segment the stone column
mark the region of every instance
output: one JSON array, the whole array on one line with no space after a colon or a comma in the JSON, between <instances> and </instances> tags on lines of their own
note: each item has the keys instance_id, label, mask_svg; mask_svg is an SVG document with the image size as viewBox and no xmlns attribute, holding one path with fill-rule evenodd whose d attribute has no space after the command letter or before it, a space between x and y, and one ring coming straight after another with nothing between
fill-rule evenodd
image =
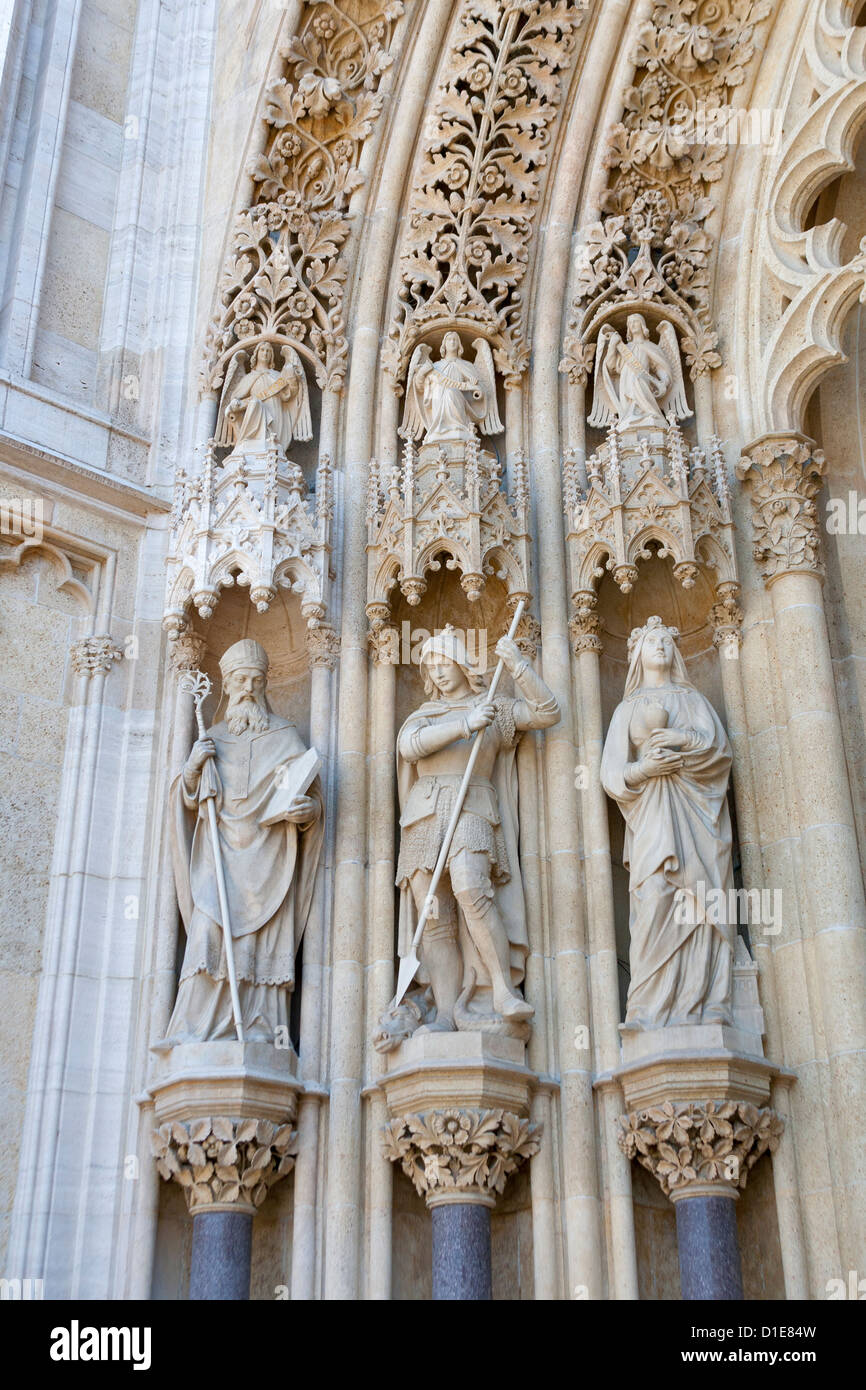
<instances>
[{"instance_id":1,"label":"stone column","mask_svg":"<svg viewBox=\"0 0 866 1390\"><path fill-rule=\"evenodd\" d=\"M292 1244L291 1293L292 1301L308 1301L314 1298L316 1289L318 1236L317 1188L319 1173L321 1112L326 1093L323 1083L322 1033L326 993L327 920L328 902L324 864L320 864L310 916L304 937L300 1029L300 1067L305 1089L299 1100L298 1125L298 1147L295 1175ZM310 713L310 743L323 758L322 783L328 797L333 692L340 645L338 633L326 622L306 630L306 645L311 671Z\"/></svg>"},{"instance_id":2,"label":"stone column","mask_svg":"<svg viewBox=\"0 0 866 1390\"><path fill-rule=\"evenodd\" d=\"M253 1217L273 1184L293 1169L296 1133L290 1121L280 1126L265 1118L238 1119L221 1115L186 1121L165 1121L157 1128L152 1142L160 1176L182 1186L194 1224L189 1300L245 1300L249 1298Z\"/></svg>"},{"instance_id":3,"label":"stone column","mask_svg":"<svg viewBox=\"0 0 866 1390\"><path fill-rule=\"evenodd\" d=\"M396 677L399 638L396 629L386 624L371 631L370 642L373 659L372 684L372 718L370 772L370 875L371 927L367 963L367 1024L370 1035L394 994L395 874L395 823L394 768ZM391 1296L392 1266L392 1167L382 1154L379 1135L388 1118L384 1096L376 1083L369 1091L369 1127L367 1161L369 1201L366 1295L370 1300L388 1300ZM380 1080L385 1068L385 1059L374 1050L367 1063L375 1081Z\"/></svg>"},{"instance_id":4,"label":"stone column","mask_svg":"<svg viewBox=\"0 0 866 1390\"><path fill-rule=\"evenodd\" d=\"M722 1190L718 1184L686 1184L678 1191L670 1194L675 1206L681 1293L684 1300L742 1301L743 1297L742 1270L738 1243L735 1203L738 1195L730 1186Z\"/></svg>"},{"instance_id":5,"label":"stone column","mask_svg":"<svg viewBox=\"0 0 866 1390\"><path fill-rule=\"evenodd\" d=\"M537 1079L523 1062L523 1044L516 1039L478 1033L431 1033L412 1036L388 1057L388 1071L381 1081L391 1119L384 1131L384 1156L401 1166L431 1211L433 1243L433 1300L485 1301L492 1299L490 1213L510 1174L540 1150L541 1130L528 1118L530 1095Z\"/></svg>"},{"instance_id":6,"label":"stone column","mask_svg":"<svg viewBox=\"0 0 866 1390\"><path fill-rule=\"evenodd\" d=\"M771 1107L759 1103L768 1097L770 1079L777 1069L757 1057L738 1056L725 1048L727 1029L719 1028L719 1036L689 1056L687 1052L659 1055L623 1068L619 1075L629 1112L620 1119L619 1145L628 1160L636 1160L651 1173L675 1206L681 1289L683 1300L741 1300L743 1293L735 1204L753 1166L766 1151L775 1152L783 1131L783 1121Z\"/></svg>"},{"instance_id":7,"label":"stone column","mask_svg":"<svg viewBox=\"0 0 866 1390\"><path fill-rule=\"evenodd\" d=\"M848 1118L866 1086L866 996L852 982L866 979L866 903L822 591L819 530L815 500L826 467L824 456L805 436L793 434L768 434L747 448L736 469L752 503L755 554L771 597L788 732L788 746L798 813L803 882L807 907L803 931L812 948L818 1016L813 1019L816 1036L825 1036L831 1091L829 1113L835 1116L839 1179L847 1211L842 1252L853 1267L866 1242L861 1137Z\"/></svg>"},{"instance_id":8,"label":"stone column","mask_svg":"<svg viewBox=\"0 0 866 1390\"><path fill-rule=\"evenodd\" d=\"M239 1301L249 1299L253 1218L272 1186L294 1168L298 1137L293 1125L300 1086L296 1076L296 1058L291 1049L279 1049L266 1042L242 1043L232 1040L180 1045L160 1055L150 1084L157 1126L151 1140L158 1171L165 1180L176 1182L184 1191L193 1226L189 1300Z\"/></svg>"},{"instance_id":9,"label":"stone column","mask_svg":"<svg viewBox=\"0 0 866 1390\"><path fill-rule=\"evenodd\" d=\"M450 1108L419 1114L399 1115L385 1129L387 1158L398 1160L431 1211L433 1240L433 1300L486 1301L492 1300L490 1213L510 1174L540 1149L537 1128L529 1119L501 1109Z\"/></svg>"},{"instance_id":10,"label":"stone column","mask_svg":"<svg viewBox=\"0 0 866 1390\"><path fill-rule=\"evenodd\" d=\"M596 1075L606 1075L618 1065L620 1053L618 1032L620 1013L612 872L606 795L601 783L600 770L604 738L600 674L601 639L596 594L585 592L578 595L578 610L568 625L577 665L581 707L581 764L575 778L582 797L586 876L590 927L590 983L593 1023L591 1039ZM601 1140L605 1155L610 1223L610 1292L615 1299L635 1300L639 1297L630 1168L616 1144L616 1119L620 1103L617 1086L596 1086L602 1115Z\"/></svg>"}]
</instances>

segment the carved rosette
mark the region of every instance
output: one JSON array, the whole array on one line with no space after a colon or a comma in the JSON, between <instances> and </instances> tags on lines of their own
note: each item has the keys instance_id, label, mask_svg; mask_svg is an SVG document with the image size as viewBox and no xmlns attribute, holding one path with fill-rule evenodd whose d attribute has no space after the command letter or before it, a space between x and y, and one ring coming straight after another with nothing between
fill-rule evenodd
<instances>
[{"instance_id":1,"label":"carved rosette","mask_svg":"<svg viewBox=\"0 0 866 1390\"><path fill-rule=\"evenodd\" d=\"M88 636L73 643L70 648L70 659L76 675L91 677L97 674L106 674L110 672L114 663L123 659L123 652L109 635L100 634Z\"/></svg>"},{"instance_id":2,"label":"carved rosette","mask_svg":"<svg viewBox=\"0 0 866 1390\"><path fill-rule=\"evenodd\" d=\"M335 669L339 658L340 648L340 637L333 627L327 624L320 624L307 628L306 641L308 656L311 667L321 666L331 670Z\"/></svg>"},{"instance_id":3,"label":"carved rosette","mask_svg":"<svg viewBox=\"0 0 866 1390\"><path fill-rule=\"evenodd\" d=\"M753 556L762 566L762 572L766 585L785 573L809 572L821 577L824 571L820 556L820 527L814 499L820 489L826 466L825 454L802 436L770 435L752 445L736 465L736 476L744 485L751 501L754 539Z\"/></svg>"},{"instance_id":4,"label":"carved rosette","mask_svg":"<svg viewBox=\"0 0 866 1390\"><path fill-rule=\"evenodd\" d=\"M493 1207L497 1195L503 1192L508 1178L521 1164L539 1151L541 1134L539 1126L511 1112L500 1109L449 1109L422 1114L409 1114L392 1119L384 1131L384 1155L393 1162L399 1163L429 1207L441 1203L475 1201Z\"/></svg>"},{"instance_id":5,"label":"carved rosette","mask_svg":"<svg viewBox=\"0 0 866 1390\"><path fill-rule=\"evenodd\" d=\"M219 1116L194 1120L186 1123L177 1120L164 1123L152 1133L152 1149L160 1175L167 1181L175 1181L184 1191L191 1215L204 1211L246 1211L252 1214L263 1204L271 1187L294 1168L297 1134L290 1123L279 1125L267 1119L233 1119Z\"/></svg>"},{"instance_id":6,"label":"carved rosette","mask_svg":"<svg viewBox=\"0 0 866 1390\"><path fill-rule=\"evenodd\" d=\"M765 1152L776 1152L785 1124L773 1109L731 1100L708 1100L701 1102L670 1102L643 1110L632 1111L620 1118L619 1145L627 1159L636 1160L656 1178L665 1194L675 1199L693 1185L700 1184L703 1191L735 1192L744 1188L750 1171Z\"/></svg>"}]
</instances>

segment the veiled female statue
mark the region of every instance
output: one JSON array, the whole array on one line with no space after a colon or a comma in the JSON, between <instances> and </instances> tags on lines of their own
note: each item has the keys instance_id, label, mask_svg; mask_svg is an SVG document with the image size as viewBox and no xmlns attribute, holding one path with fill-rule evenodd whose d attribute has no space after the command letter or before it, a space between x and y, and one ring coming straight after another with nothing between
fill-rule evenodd
<instances>
[{"instance_id":1,"label":"veiled female statue","mask_svg":"<svg viewBox=\"0 0 866 1390\"><path fill-rule=\"evenodd\" d=\"M283 346L283 370L275 368L274 349L270 342L262 342L255 348L248 370L244 370L247 358L244 352L236 352L226 376L219 416L218 445L232 445L235 451L246 454L266 454L272 440L281 451L286 451L294 439L305 441L313 438L307 381L299 355L290 345Z\"/></svg>"},{"instance_id":2,"label":"veiled female statue","mask_svg":"<svg viewBox=\"0 0 866 1390\"><path fill-rule=\"evenodd\" d=\"M651 616L645 627L632 630L628 646L630 660L624 696L612 718L602 757L601 780L608 795L618 804L626 821L624 864L630 872L630 982L625 1029L641 1030L732 1021L732 973L736 926L726 911L710 910L706 904L728 903L732 881L732 833L726 796L731 760L729 740L713 707L691 682L676 643L677 631Z\"/></svg>"}]
</instances>

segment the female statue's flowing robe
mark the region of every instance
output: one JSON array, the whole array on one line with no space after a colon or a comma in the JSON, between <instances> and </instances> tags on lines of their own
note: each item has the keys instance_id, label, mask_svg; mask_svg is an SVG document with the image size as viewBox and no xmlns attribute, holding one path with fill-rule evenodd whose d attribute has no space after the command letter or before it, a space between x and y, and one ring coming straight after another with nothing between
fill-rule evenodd
<instances>
[{"instance_id":1,"label":"female statue's flowing robe","mask_svg":"<svg viewBox=\"0 0 866 1390\"><path fill-rule=\"evenodd\" d=\"M714 709L697 689L689 684L639 690L627 695L613 714L602 757L601 779L606 791L618 804L626 821L624 862L630 873L631 980L625 1026L641 1030L731 1020L732 964L736 928L716 906L720 899L710 891L732 889L732 835L726 795L731 759L730 743ZM682 770L650 778L633 790L625 781L626 767L637 758L629 733L632 716L639 701L665 707L668 727L689 732Z\"/></svg>"}]
</instances>

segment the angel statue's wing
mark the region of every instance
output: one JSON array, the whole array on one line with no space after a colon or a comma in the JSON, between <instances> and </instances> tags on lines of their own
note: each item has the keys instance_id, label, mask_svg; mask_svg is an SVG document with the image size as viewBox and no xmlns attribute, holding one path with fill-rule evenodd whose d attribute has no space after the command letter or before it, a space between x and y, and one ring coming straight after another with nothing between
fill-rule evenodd
<instances>
[{"instance_id":1,"label":"angel statue's wing","mask_svg":"<svg viewBox=\"0 0 866 1390\"><path fill-rule=\"evenodd\" d=\"M234 443L231 427L226 418L226 410L235 393L236 388L249 370L249 359L246 352L238 351L231 359L225 374L224 384L218 409L215 441L217 445L229 447Z\"/></svg>"},{"instance_id":2,"label":"angel statue's wing","mask_svg":"<svg viewBox=\"0 0 866 1390\"><path fill-rule=\"evenodd\" d=\"M425 363L430 363L430 345L421 342L415 349L411 357L407 379L406 398L402 423L398 432L404 438L415 440L419 439L426 429L421 394L416 378L419 367Z\"/></svg>"},{"instance_id":3,"label":"angel statue's wing","mask_svg":"<svg viewBox=\"0 0 866 1390\"><path fill-rule=\"evenodd\" d=\"M494 435L503 431L503 425L498 413L495 371L492 351L486 339L479 337L471 342L475 353L474 365L485 399L485 415L479 427L483 435Z\"/></svg>"},{"instance_id":4,"label":"angel statue's wing","mask_svg":"<svg viewBox=\"0 0 866 1390\"><path fill-rule=\"evenodd\" d=\"M605 324L600 331L596 350L595 363L593 410L586 422L593 428L604 429L615 424L619 416L619 403L613 383L611 365L614 352L622 342L621 336L611 324Z\"/></svg>"},{"instance_id":5,"label":"angel statue's wing","mask_svg":"<svg viewBox=\"0 0 866 1390\"><path fill-rule=\"evenodd\" d=\"M659 404L663 413L667 418L672 413L677 420L689 418L693 413L688 406L682 368L682 360L676 331L672 323L665 321L660 324L658 332L658 341L669 367L671 375L671 385Z\"/></svg>"},{"instance_id":6,"label":"angel statue's wing","mask_svg":"<svg viewBox=\"0 0 866 1390\"><path fill-rule=\"evenodd\" d=\"M306 441L312 439L313 435L307 379L301 359L296 349L289 345L284 345L282 352L284 368L283 376L295 375L299 382L299 390L292 409L292 428L293 438L299 441Z\"/></svg>"}]
</instances>

